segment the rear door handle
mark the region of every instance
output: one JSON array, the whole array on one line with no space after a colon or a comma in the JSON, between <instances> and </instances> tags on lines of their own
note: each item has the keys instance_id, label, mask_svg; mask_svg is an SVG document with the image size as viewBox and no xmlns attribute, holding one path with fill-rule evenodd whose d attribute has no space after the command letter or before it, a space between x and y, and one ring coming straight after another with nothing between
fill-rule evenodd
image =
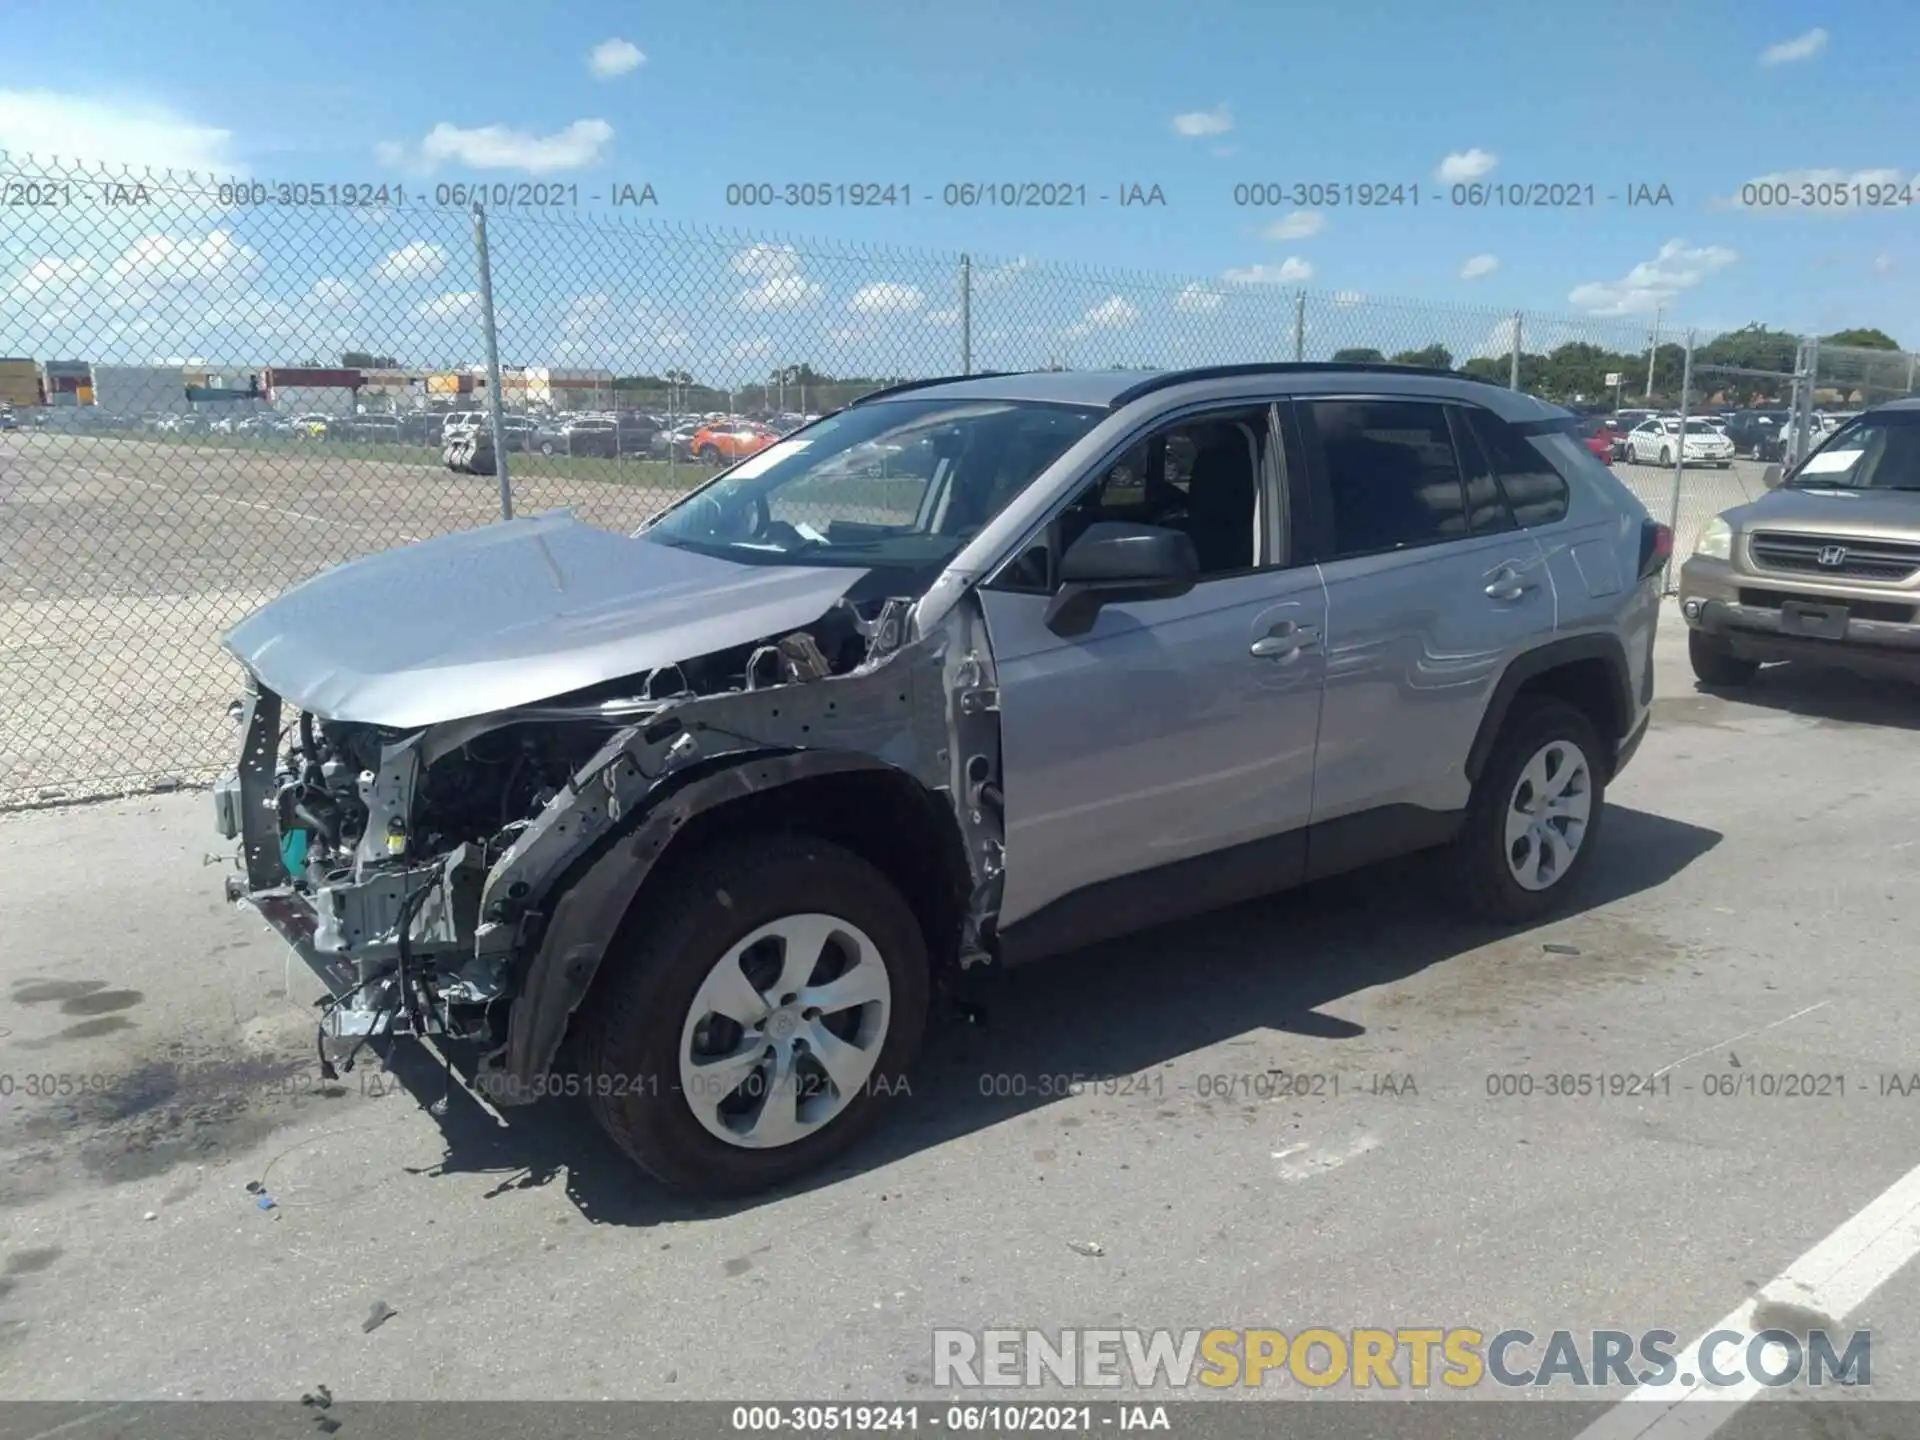
<instances>
[{"instance_id":1,"label":"rear door handle","mask_svg":"<svg viewBox=\"0 0 1920 1440\"><path fill-rule=\"evenodd\" d=\"M1312 627L1301 627L1288 620L1266 636L1252 643L1250 652L1255 658L1289 659L1318 642L1318 630Z\"/></svg>"},{"instance_id":2,"label":"rear door handle","mask_svg":"<svg viewBox=\"0 0 1920 1440\"><path fill-rule=\"evenodd\" d=\"M1491 598L1503 601L1517 600L1535 588L1536 582L1524 578L1511 567L1503 567L1496 571L1492 580L1484 587L1484 593Z\"/></svg>"}]
</instances>

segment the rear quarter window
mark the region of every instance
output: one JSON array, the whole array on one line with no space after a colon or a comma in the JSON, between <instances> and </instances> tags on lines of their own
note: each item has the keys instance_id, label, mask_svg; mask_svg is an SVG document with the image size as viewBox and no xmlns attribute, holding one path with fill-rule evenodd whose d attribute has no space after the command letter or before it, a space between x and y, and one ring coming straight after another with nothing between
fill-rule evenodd
<instances>
[{"instance_id":1,"label":"rear quarter window","mask_svg":"<svg viewBox=\"0 0 1920 1440\"><path fill-rule=\"evenodd\" d=\"M1567 464L1560 449L1544 449L1489 412L1476 409L1470 413L1470 424L1495 472L1517 523L1528 528L1554 524L1566 518L1570 505L1570 486L1555 464ZM1586 465L1606 468L1571 436L1563 432L1539 438L1554 439Z\"/></svg>"}]
</instances>

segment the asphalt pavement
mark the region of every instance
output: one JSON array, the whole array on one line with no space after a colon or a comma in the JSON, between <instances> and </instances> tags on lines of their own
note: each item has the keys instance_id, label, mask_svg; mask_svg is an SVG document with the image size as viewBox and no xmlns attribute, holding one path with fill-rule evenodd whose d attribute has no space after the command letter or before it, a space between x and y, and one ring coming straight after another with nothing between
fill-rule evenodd
<instances>
[{"instance_id":1,"label":"asphalt pavement","mask_svg":"<svg viewBox=\"0 0 1920 1440\"><path fill-rule=\"evenodd\" d=\"M495 1120L418 1050L323 1087L312 1062L314 983L256 918L221 903L209 798L196 792L0 816L0 984L13 1002L0 1025L0 1393L14 1399L291 1399L323 1382L341 1399L941 1398L930 1369L936 1327L1440 1327L1703 1332L1819 1249L1920 1163L1912 870L1920 849L1919 692L1783 669L1735 700L1696 693L1672 612L1663 621L1654 727L1612 799L1589 889L1565 918L1516 935L1456 923L1418 863L1392 865L1016 973L994 987L980 1026L942 1025L898 1119L833 1173L781 1195L733 1205L688 1203L653 1190L564 1102ZM1912 1348L1920 1280L1886 1256L1869 1293L1837 1320L1875 1328L1874 1398L1920 1399ZM1636 1078L1569 1097L1546 1094L1553 1075Z\"/></svg>"}]
</instances>

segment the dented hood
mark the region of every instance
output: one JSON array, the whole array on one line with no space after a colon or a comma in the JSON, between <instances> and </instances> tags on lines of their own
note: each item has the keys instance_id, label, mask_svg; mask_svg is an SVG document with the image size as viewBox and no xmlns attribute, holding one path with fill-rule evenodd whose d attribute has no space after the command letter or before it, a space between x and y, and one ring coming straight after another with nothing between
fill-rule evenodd
<instances>
[{"instance_id":1,"label":"dented hood","mask_svg":"<svg viewBox=\"0 0 1920 1440\"><path fill-rule=\"evenodd\" d=\"M799 629L819 619L867 573L860 569L743 564L607 531L556 512L450 534L341 565L286 592L236 625L223 637L226 647L266 686L291 703L325 718L409 729L498 711Z\"/></svg>"}]
</instances>

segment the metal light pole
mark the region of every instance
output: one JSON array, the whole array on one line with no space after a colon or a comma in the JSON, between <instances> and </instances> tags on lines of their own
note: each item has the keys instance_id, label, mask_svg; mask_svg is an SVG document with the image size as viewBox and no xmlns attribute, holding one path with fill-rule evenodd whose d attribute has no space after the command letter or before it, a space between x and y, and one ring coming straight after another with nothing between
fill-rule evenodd
<instances>
[{"instance_id":1,"label":"metal light pole","mask_svg":"<svg viewBox=\"0 0 1920 1440\"><path fill-rule=\"evenodd\" d=\"M1644 399L1650 403L1654 382L1655 364L1658 348L1662 307L1656 306L1653 325L1648 352L1647 374Z\"/></svg>"},{"instance_id":2,"label":"metal light pole","mask_svg":"<svg viewBox=\"0 0 1920 1440\"><path fill-rule=\"evenodd\" d=\"M1694 332L1690 329L1686 334L1683 368L1683 382L1679 405L1679 430L1676 441L1675 468L1673 477L1668 526L1670 532L1677 536L1678 529L1682 479L1684 468L1693 363ZM1663 590L1670 590L1674 556L1678 550L1677 544L1669 554Z\"/></svg>"},{"instance_id":3,"label":"metal light pole","mask_svg":"<svg viewBox=\"0 0 1920 1440\"><path fill-rule=\"evenodd\" d=\"M489 392L489 418L499 491L500 514L503 520L513 519L512 495L505 439L501 374L485 210L476 202L472 207L478 263L478 273Z\"/></svg>"}]
</instances>

